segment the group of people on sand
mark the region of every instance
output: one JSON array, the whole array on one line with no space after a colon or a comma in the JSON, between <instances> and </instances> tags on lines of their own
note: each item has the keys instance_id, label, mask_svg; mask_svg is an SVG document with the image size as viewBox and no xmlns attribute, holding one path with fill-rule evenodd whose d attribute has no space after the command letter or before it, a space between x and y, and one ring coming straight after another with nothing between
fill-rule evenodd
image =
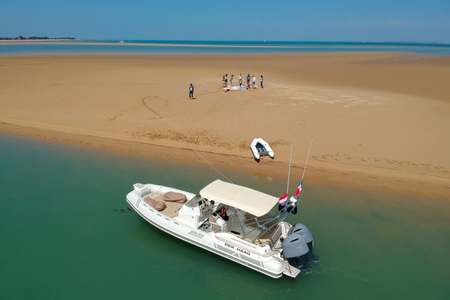
<instances>
[{"instance_id":1,"label":"group of people on sand","mask_svg":"<svg viewBox=\"0 0 450 300\"><path fill-rule=\"evenodd\" d=\"M246 84L244 84L244 79L241 72L238 81L239 85L233 85L234 73L230 75L226 74L222 76L223 87L226 92L231 90L256 89L257 87L257 79L256 75L252 75L248 73L246 77ZM193 100L195 99L194 92L194 86L191 82L188 89L189 99ZM261 74L259 77L259 87L264 89L264 76Z\"/></svg>"},{"instance_id":2,"label":"group of people on sand","mask_svg":"<svg viewBox=\"0 0 450 300\"><path fill-rule=\"evenodd\" d=\"M246 84L244 85L243 77L242 74L239 74L239 81L238 79L239 86L237 86L241 89L246 87L247 90L252 88L255 89L257 88L257 79L256 75L252 75L248 73L246 77ZM229 75L225 73L222 78L223 86L226 91L231 89L233 86L234 74ZM260 88L264 88L264 76L261 74L259 78L259 84Z\"/></svg>"}]
</instances>

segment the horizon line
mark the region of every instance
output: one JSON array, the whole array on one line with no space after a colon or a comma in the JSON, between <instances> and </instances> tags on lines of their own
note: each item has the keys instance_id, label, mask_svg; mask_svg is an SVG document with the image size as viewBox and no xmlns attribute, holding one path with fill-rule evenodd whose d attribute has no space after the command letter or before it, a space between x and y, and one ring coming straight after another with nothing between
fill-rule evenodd
<instances>
[{"instance_id":1,"label":"horizon line","mask_svg":"<svg viewBox=\"0 0 450 300\"><path fill-rule=\"evenodd\" d=\"M366 44L390 44L413 45L432 45L434 46L439 45L446 46L450 46L450 42L436 42L414 41L373 41L351 40L275 40L263 40L251 39L247 40L241 39L234 40L226 39L156 39L134 38L125 38L127 39L113 38L110 39L106 38L75 38L75 40L80 41L141 41L164 42L229 42L231 43L236 42L243 43L247 42L256 43L323 43Z\"/></svg>"}]
</instances>

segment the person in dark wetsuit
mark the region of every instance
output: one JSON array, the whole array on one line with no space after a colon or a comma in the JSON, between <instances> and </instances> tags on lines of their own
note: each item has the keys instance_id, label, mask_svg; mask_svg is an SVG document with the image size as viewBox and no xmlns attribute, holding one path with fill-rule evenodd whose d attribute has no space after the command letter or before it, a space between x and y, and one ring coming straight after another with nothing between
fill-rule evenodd
<instances>
[{"instance_id":1,"label":"person in dark wetsuit","mask_svg":"<svg viewBox=\"0 0 450 300\"><path fill-rule=\"evenodd\" d=\"M194 96L194 87L192 83L190 83L189 88L189 99L195 99Z\"/></svg>"},{"instance_id":2,"label":"person in dark wetsuit","mask_svg":"<svg viewBox=\"0 0 450 300\"><path fill-rule=\"evenodd\" d=\"M251 80L250 74L247 74L247 89L251 88L250 87L250 78Z\"/></svg>"},{"instance_id":3,"label":"person in dark wetsuit","mask_svg":"<svg viewBox=\"0 0 450 300\"><path fill-rule=\"evenodd\" d=\"M262 74L260 76L260 87L263 88L264 88L264 78Z\"/></svg>"}]
</instances>

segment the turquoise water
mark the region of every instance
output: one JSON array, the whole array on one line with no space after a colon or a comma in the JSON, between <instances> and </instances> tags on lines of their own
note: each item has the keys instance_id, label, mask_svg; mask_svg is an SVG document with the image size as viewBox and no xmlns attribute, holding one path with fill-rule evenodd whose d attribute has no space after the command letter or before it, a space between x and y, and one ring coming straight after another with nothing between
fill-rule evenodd
<instances>
[{"instance_id":1,"label":"turquoise water","mask_svg":"<svg viewBox=\"0 0 450 300\"><path fill-rule=\"evenodd\" d=\"M81 41L81 43L51 44L18 44L12 45L4 44L0 44L0 55L17 54L77 54L106 53L115 54L119 53L136 54L221 54L246 53L285 53L308 52L403 52L440 55L450 55L450 44L416 43L375 43L353 42L271 42L219 41L170 41L148 40L126 40L124 44L120 44L118 40L112 40L108 41ZM86 42L94 42L98 44L90 44Z\"/></svg>"},{"instance_id":2,"label":"turquoise water","mask_svg":"<svg viewBox=\"0 0 450 300\"><path fill-rule=\"evenodd\" d=\"M182 297L190 299L450 299L450 202L439 199L413 199L380 192L376 194L347 189L340 189L306 183L303 204L300 214L292 218L292 222L300 221L308 225L316 237L317 253L322 261L311 272L294 280L287 278L275 280L175 239L153 228L126 209L125 196L134 182L151 182L175 186L194 192L217 176L207 168L192 169L185 166L127 157L0 135L0 187L2 194L0 201L0 299L154 299ZM243 184L275 194L283 189L283 182L269 182L262 177L226 172L229 176Z\"/></svg>"}]
</instances>

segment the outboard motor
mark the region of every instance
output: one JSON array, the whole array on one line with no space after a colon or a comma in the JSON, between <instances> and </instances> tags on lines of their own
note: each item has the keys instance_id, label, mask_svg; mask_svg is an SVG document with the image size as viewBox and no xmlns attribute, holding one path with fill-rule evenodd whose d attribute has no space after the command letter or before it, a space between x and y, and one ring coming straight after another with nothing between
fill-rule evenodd
<instances>
[{"instance_id":1,"label":"outboard motor","mask_svg":"<svg viewBox=\"0 0 450 300\"><path fill-rule=\"evenodd\" d=\"M310 259L314 259L313 250L313 244L314 240L312 234L306 226L300 223L298 223L289 229L288 235L283 241L282 245L283 251L283 257L287 259L290 265L300 269L305 268Z\"/></svg>"},{"instance_id":2,"label":"outboard motor","mask_svg":"<svg viewBox=\"0 0 450 300\"><path fill-rule=\"evenodd\" d=\"M314 240L313 236L311 232L304 224L298 223L297 223L289 230L288 235L293 234L298 234L302 236L307 244L310 251L312 254Z\"/></svg>"}]
</instances>

